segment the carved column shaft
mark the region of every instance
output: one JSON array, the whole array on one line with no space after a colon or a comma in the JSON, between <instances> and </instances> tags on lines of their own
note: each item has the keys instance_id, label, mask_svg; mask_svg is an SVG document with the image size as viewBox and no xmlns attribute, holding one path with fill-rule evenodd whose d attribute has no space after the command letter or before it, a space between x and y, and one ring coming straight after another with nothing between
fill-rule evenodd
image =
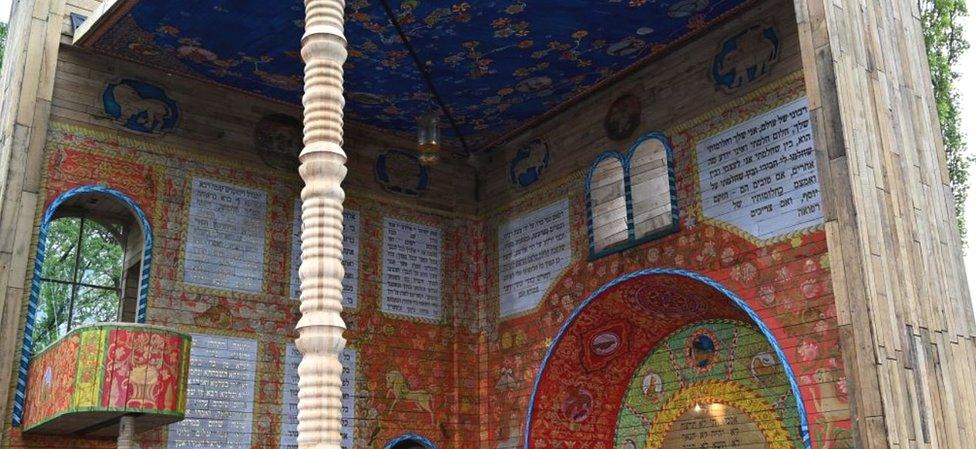
<instances>
[{"instance_id":1,"label":"carved column shaft","mask_svg":"<svg viewBox=\"0 0 976 449\"><path fill-rule=\"evenodd\" d=\"M345 155L341 147L343 140L343 64L347 56L344 34L344 0L305 0L306 11L305 32L302 41L302 55L305 62L304 127L304 149L301 154L300 174L304 181L302 214L301 307L302 316L297 326L299 337L295 345L304 356L299 366L298 443L301 449L335 449L340 447L341 391L341 366L338 356L345 344L342 334L345 328L341 315L341 283L344 273L342 265L342 217L344 193L340 185L346 174Z\"/></svg>"},{"instance_id":2,"label":"carved column shaft","mask_svg":"<svg viewBox=\"0 0 976 449\"><path fill-rule=\"evenodd\" d=\"M136 449L136 445L134 441L134 434L135 430L134 417L130 415L120 417L119 428L119 433L117 441L117 449Z\"/></svg>"}]
</instances>

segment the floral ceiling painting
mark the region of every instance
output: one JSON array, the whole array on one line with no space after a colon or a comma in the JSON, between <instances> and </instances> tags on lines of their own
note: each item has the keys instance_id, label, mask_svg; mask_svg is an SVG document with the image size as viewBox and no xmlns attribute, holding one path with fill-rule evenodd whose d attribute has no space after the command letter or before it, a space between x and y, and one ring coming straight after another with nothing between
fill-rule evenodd
<instances>
[{"instance_id":1,"label":"floral ceiling painting","mask_svg":"<svg viewBox=\"0 0 976 449\"><path fill-rule=\"evenodd\" d=\"M737 9L749 0L592 0L573 2L550 0L388 0L406 35L423 61L464 135L482 143L505 133L592 88L596 84L648 56L658 53ZM194 2L171 0L124 0L124 4L85 35L81 42L102 52L214 82L273 99L299 104L302 92L302 66L299 49L304 12L301 0L202 0ZM396 131L413 132L417 116L434 106L420 72L378 0L348 0L346 32L349 44L345 83L349 119Z\"/></svg>"}]
</instances>

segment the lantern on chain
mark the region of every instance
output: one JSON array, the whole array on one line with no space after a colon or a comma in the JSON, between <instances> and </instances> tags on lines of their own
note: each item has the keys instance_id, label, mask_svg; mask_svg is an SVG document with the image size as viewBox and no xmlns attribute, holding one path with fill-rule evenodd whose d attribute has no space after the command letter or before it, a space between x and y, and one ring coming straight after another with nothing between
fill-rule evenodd
<instances>
[{"instance_id":1,"label":"lantern on chain","mask_svg":"<svg viewBox=\"0 0 976 449\"><path fill-rule=\"evenodd\" d=\"M419 160L422 165L429 166L436 164L438 162L441 145L441 138L439 124L439 114L437 110L431 109L419 117L418 122L418 146Z\"/></svg>"}]
</instances>

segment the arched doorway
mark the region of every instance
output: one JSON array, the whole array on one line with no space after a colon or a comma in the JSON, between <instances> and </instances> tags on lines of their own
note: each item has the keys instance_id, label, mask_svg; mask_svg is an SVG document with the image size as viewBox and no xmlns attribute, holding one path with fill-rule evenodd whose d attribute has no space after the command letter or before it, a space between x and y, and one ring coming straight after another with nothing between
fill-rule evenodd
<instances>
[{"instance_id":1,"label":"arched doorway","mask_svg":"<svg viewBox=\"0 0 976 449\"><path fill-rule=\"evenodd\" d=\"M627 274L598 289L576 308L560 329L546 353L535 378L527 415L524 448L584 446L619 449L670 449L688 447L803 449L810 448L806 413L794 374L772 332L746 302L716 281L693 272L674 269L649 269Z\"/></svg>"},{"instance_id":2,"label":"arched doorway","mask_svg":"<svg viewBox=\"0 0 976 449\"><path fill-rule=\"evenodd\" d=\"M427 438L421 435L413 433L407 433L392 439L384 446L384 449L437 449L433 442Z\"/></svg>"}]
</instances>

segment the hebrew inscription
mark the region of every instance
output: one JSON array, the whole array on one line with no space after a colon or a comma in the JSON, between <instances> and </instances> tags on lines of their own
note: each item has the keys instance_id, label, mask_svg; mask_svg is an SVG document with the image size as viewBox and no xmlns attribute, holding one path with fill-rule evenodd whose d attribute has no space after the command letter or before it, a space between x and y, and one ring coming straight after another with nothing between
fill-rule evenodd
<instances>
[{"instance_id":1,"label":"hebrew inscription","mask_svg":"<svg viewBox=\"0 0 976 449\"><path fill-rule=\"evenodd\" d=\"M820 189L807 98L801 98L700 141L697 148L703 216L730 224L761 240L772 239L821 224L823 220Z\"/></svg>"}]
</instances>

